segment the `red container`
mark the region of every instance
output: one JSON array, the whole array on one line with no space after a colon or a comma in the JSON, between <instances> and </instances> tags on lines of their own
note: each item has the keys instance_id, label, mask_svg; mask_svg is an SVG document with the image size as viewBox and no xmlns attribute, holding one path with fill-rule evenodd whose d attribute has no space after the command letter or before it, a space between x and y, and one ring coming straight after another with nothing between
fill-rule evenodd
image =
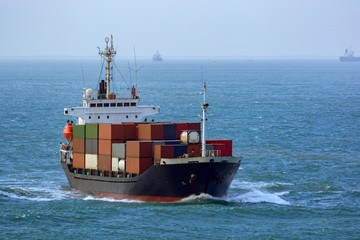
<instances>
[{"instance_id":1,"label":"red container","mask_svg":"<svg viewBox=\"0 0 360 240\"><path fill-rule=\"evenodd\" d=\"M132 173L139 174L143 173L145 171L153 165L153 162L151 157L147 158L128 157L127 157L126 160L126 172Z\"/></svg>"},{"instance_id":2,"label":"red container","mask_svg":"<svg viewBox=\"0 0 360 240\"><path fill-rule=\"evenodd\" d=\"M187 123L187 129L185 130L195 130L200 131L201 129L201 124L200 122L196 122L192 123L188 122L190 123Z\"/></svg>"},{"instance_id":3,"label":"red container","mask_svg":"<svg viewBox=\"0 0 360 240\"><path fill-rule=\"evenodd\" d=\"M160 140L164 139L164 135L163 130L164 132L163 126L162 124L158 124L154 123L155 124L139 124L138 127L138 139L141 140Z\"/></svg>"},{"instance_id":4,"label":"red container","mask_svg":"<svg viewBox=\"0 0 360 240\"><path fill-rule=\"evenodd\" d=\"M187 147L187 151L190 157L200 157L201 153L201 147L203 146L199 145L188 145Z\"/></svg>"},{"instance_id":5,"label":"red container","mask_svg":"<svg viewBox=\"0 0 360 240\"><path fill-rule=\"evenodd\" d=\"M85 167L85 154L83 153L73 153L73 168L79 168L84 169Z\"/></svg>"},{"instance_id":6,"label":"red container","mask_svg":"<svg viewBox=\"0 0 360 240\"><path fill-rule=\"evenodd\" d=\"M217 156L228 156L227 152L227 148L225 144L213 144L215 152L216 155L217 153Z\"/></svg>"},{"instance_id":7,"label":"red container","mask_svg":"<svg viewBox=\"0 0 360 240\"><path fill-rule=\"evenodd\" d=\"M227 140L213 139L210 139L206 140L206 143L209 144L225 144L226 146L226 152L227 156L232 156L232 140Z\"/></svg>"},{"instance_id":8,"label":"red container","mask_svg":"<svg viewBox=\"0 0 360 240\"><path fill-rule=\"evenodd\" d=\"M107 171L111 171L112 169L112 159L111 155L98 155L98 169L100 170Z\"/></svg>"},{"instance_id":9,"label":"red container","mask_svg":"<svg viewBox=\"0 0 360 240\"><path fill-rule=\"evenodd\" d=\"M155 145L154 152L154 159L169 158L173 158L174 154L174 146L172 145Z\"/></svg>"},{"instance_id":10,"label":"red container","mask_svg":"<svg viewBox=\"0 0 360 240\"><path fill-rule=\"evenodd\" d=\"M131 157L135 157L139 158L140 157L145 158L150 157L150 159L153 155L153 150L152 152L153 145L151 141L127 141L126 144L126 158Z\"/></svg>"},{"instance_id":11,"label":"red container","mask_svg":"<svg viewBox=\"0 0 360 240\"><path fill-rule=\"evenodd\" d=\"M74 138L73 141L73 152L76 153L80 153L84 154L85 152L85 139L83 138Z\"/></svg>"},{"instance_id":12,"label":"red container","mask_svg":"<svg viewBox=\"0 0 360 240\"><path fill-rule=\"evenodd\" d=\"M176 123L177 127L177 131L176 135L177 139L180 139L181 132L184 130L187 130L187 123Z\"/></svg>"}]
</instances>

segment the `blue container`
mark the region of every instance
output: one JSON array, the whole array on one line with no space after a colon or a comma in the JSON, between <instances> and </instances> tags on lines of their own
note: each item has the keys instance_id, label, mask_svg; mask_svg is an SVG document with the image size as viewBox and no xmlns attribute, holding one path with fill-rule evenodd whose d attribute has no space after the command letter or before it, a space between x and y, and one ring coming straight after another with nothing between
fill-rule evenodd
<instances>
[{"instance_id":1,"label":"blue container","mask_svg":"<svg viewBox=\"0 0 360 240\"><path fill-rule=\"evenodd\" d=\"M180 144L180 141L178 140L167 140L166 142L165 140L165 145L176 145Z\"/></svg>"},{"instance_id":2,"label":"blue container","mask_svg":"<svg viewBox=\"0 0 360 240\"><path fill-rule=\"evenodd\" d=\"M177 135L177 125L175 124L164 124L164 139L169 140L176 139Z\"/></svg>"},{"instance_id":3,"label":"blue container","mask_svg":"<svg viewBox=\"0 0 360 240\"><path fill-rule=\"evenodd\" d=\"M185 154L187 154L187 145L174 145L174 158L182 157Z\"/></svg>"}]
</instances>

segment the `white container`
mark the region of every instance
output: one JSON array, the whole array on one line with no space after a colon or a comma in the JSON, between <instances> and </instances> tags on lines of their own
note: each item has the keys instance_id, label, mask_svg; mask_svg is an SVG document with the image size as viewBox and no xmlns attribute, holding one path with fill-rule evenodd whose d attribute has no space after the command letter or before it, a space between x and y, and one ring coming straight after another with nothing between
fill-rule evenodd
<instances>
[{"instance_id":1,"label":"white container","mask_svg":"<svg viewBox=\"0 0 360 240\"><path fill-rule=\"evenodd\" d=\"M97 170L98 168L98 155L96 154L85 154L85 168L88 169L92 169Z\"/></svg>"},{"instance_id":2,"label":"white container","mask_svg":"<svg viewBox=\"0 0 360 240\"><path fill-rule=\"evenodd\" d=\"M126 163L125 159L120 159L118 163L119 170L125 171L126 167Z\"/></svg>"},{"instance_id":3,"label":"white container","mask_svg":"<svg viewBox=\"0 0 360 240\"><path fill-rule=\"evenodd\" d=\"M125 143L113 143L112 146L112 157L119 158L125 158L126 154L126 147Z\"/></svg>"},{"instance_id":4,"label":"white container","mask_svg":"<svg viewBox=\"0 0 360 240\"><path fill-rule=\"evenodd\" d=\"M119 163L119 158L115 157L112 157L112 171L116 171L117 172L118 171Z\"/></svg>"},{"instance_id":5,"label":"white container","mask_svg":"<svg viewBox=\"0 0 360 240\"><path fill-rule=\"evenodd\" d=\"M186 130L188 131L183 131L180 136L180 139L182 143L187 144L195 144L200 142L200 133L198 131L190 130Z\"/></svg>"}]
</instances>

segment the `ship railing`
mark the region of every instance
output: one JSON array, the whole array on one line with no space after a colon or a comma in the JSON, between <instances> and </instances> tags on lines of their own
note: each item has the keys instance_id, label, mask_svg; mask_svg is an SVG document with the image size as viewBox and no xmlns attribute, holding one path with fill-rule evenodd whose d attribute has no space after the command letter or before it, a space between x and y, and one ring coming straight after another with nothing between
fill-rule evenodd
<instances>
[{"instance_id":1,"label":"ship railing","mask_svg":"<svg viewBox=\"0 0 360 240\"><path fill-rule=\"evenodd\" d=\"M221 152L221 150L206 150L205 152L205 156L208 157L215 157L220 156Z\"/></svg>"}]
</instances>

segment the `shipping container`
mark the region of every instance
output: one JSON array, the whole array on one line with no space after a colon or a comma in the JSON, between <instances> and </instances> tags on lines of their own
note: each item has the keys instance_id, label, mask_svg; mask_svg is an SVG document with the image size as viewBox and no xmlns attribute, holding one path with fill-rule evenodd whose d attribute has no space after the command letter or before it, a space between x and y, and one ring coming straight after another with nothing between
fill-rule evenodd
<instances>
[{"instance_id":1,"label":"shipping container","mask_svg":"<svg viewBox=\"0 0 360 240\"><path fill-rule=\"evenodd\" d=\"M226 145L224 144L213 144L215 153L218 156L228 156L227 151Z\"/></svg>"},{"instance_id":2,"label":"shipping container","mask_svg":"<svg viewBox=\"0 0 360 240\"><path fill-rule=\"evenodd\" d=\"M153 149L153 145L152 141L127 141L126 144L126 158L131 157L140 157L144 158L151 157L153 156L153 152L152 147Z\"/></svg>"},{"instance_id":3,"label":"shipping container","mask_svg":"<svg viewBox=\"0 0 360 240\"><path fill-rule=\"evenodd\" d=\"M81 168L81 169L85 168L85 154L83 153L73 153L73 168Z\"/></svg>"},{"instance_id":4,"label":"shipping container","mask_svg":"<svg viewBox=\"0 0 360 240\"><path fill-rule=\"evenodd\" d=\"M166 140L165 143L167 145L176 145L180 144L180 140Z\"/></svg>"},{"instance_id":5,"label":"shipping container","mask_svg":"<svg viewBox=\"0 0 360 240\"><path fill-rule=\"evenodd\" d=\"M126 160L124 159L120 159L118 163L119 165L118 164L119 170L124 171L126 170Z\"/></svg>"},{"instance_id":6,"label":"shipping container","mask_svg":"<svg viewBox=\"0 0 360 240\"><path fill-rule=\"evenodd\" d=\"M121 158L125 158L126 156L126 144L124 143L112 143L112 157Z\"/></svg>"},{"instance_id":7,"label":"shipping container","mask_svg":"<svg viewBox=\"0 0 360 240\"><path fill-rule=\"evenodd\" d=\"M209 139L205 141L207 142L205 143L214 144L225 144L226 146L226 152L227 156L232 156L232 140L215 139Z\"/></svg>"},{"instance_id":8,"label":"shipping container","mask_svg":"<svg viewBox=\"0 0 360 240\"><path fill-rule=\"evenodd\" d=\"M85 130L86 134L87 135L85 135L87 139L98 139L98 124L96 123L88 123L90 124L86 124Z\"/></svg>"},{"instance_id":9,"label":"shipping container","mask_svg":"<svg viewBox=\"0 0 360 240\"><path fill-rule=\"evenodd\" d=\"M163 139L168 140L172 140L177 138L177 125L173 123L165 123L167 124L163 124L163 127L164 135Z\"/></svg>"},{"instance_id":10,"label":"shipping container","mask_svg":"<svg viewBox=\"0 0 360 240\"><path fill-rule=\"evenodd\" d=\"M163 140L164 138L164 126L161 124L157 124L153 123L155 124L139 124L138 127L138 140Z\"/></svg>"},{"instance_id":11,"label":"shipping container","mask_svg":"<svg viewBox=\"0 0 360 240\"><path fill-rule=\"evenodd\" d=\"M135 140L136 138L136 132L137 130L136 125L132 124L99 124L99 139L116 140Z\"/></svg>"},{"instance_id":12,"label":"shipping container","mask_svg":"<svg viewBox=\"0 0 360 240\"><path fill-rule=\"evenodd\" d=\"M201 129L201 123L199 122L191 122L187 123L187 130L193 130L200 131Z\"/></svg>"},{"instance_id":13,"label":"shipping container","mask_svg":"<svg viewBox=\"0 0 360 240\"><path fill-rule=\"evenodd\" d=\"M187 130L187 123L175 123L177 127L177 131L176 136L177 139L180 139L181 132L184 130Z\"/></svg>"},{"instance_id":14,"label":"shipping container","mask_svg":"<svg viewBox=\"0 0 360 240\"><path fill-rule=\"evenodd\" d=\"M98 168L98 155L96 154L85 154L85 167L86 169L90 169L97 170Z\"/></svg>"},{"instance_id":15,"label":"shipping container","mask_svg":"<svg viewBox=\"0 0 360 240\"><path fill-rule=\"evenodd\" d=\"M119 158L115 157L112 157L112 166L111 171L117 172L119 169Z\"/></svg>"},{"instance_id":16,"label":"shipping container","mask_svg":"<svg viewBox=\"0 0 360 240\"><path fill-rule=\"evenodd\" d=\"M107 171L111 171L112 169L112 159L111 155L98 155L98 169L100 170Z\"/></svg>"},{"instance_id":17,"label":"shipping container","mask_svg":"<svg viewBox=\"0 0 360 240\"><path fill-rule=\"evenodd\" d=\"M85 129L85 125L74 125L73 128L73 138L85 138L86 136Z\"/></svg>"},{"instance_id":18,"label":"shipping container","mask_svg":"<svg viewBox=\"0 0 360 240\"><path fill-rule=\"evenodd\" d=\"M126 172L138 174L140 174L144 172L153 165L153 162L151 157L146 158L132 157L127 157L126 160Z\"/></svg>"},{"instance_id":19,"label":"shipping container","mask_svg":"<svg viewBox=\"0 0 360 240\"><path fill-rule=\"evenodd\" d=\"M85 141L85 153L88 154L98 154L98 139L91 139L87 138Z\"/></svg>"},{"instance_id":20,"label":"shipping container","mask_svg":"<svg viewBox=\"0 0 360 240\"><path fill-rule=\"evenodd\" d=\"M98 154L101 155L112 155L112 141L110 140L99 139L98 142Z\"/></svg>"},{"instance_id":21,"label":"shipping container","mask_svg":"<svg viewBox=\"0 0 360 240\"><path fill-rule=\"evenodd\" d=\"M187 153L187 145L173 145L174 149L174 158L176 158L183 157L185 153L186 155Z\"/></svg>"},{"instance_id":22,"label":"shipping container","mask_svg":"<svg viewBox=\"0 0 360 240\"><path fill-rule=\"evenodd\" d=\"M73 141L73 152L76 153L83 153L84 155L85 151L85 139L83 138L74 138Z\"/></svg>"},{"instance_id":23,"label":"shipping container","mask_svg":"<svg viewBox=\"0 0 360 240\"><path fill-rule=\"evenodd\" d=\"M154 159L159 160L157 159L166 158L173 158L174 156L174 145L156 145L154 149Z\"/></svg>"},{"instance_id":24,"label":"shipping container","mask_svg":"<svg viewBox=\"0 0 360 240\"><path fill-rule=\"evenodd\" d=\"M200 145L188 145L187 148L187 152L189 155L189 157L200 157L201 155L201 150L202 146Z\"/></svg>"}]
</instances>

